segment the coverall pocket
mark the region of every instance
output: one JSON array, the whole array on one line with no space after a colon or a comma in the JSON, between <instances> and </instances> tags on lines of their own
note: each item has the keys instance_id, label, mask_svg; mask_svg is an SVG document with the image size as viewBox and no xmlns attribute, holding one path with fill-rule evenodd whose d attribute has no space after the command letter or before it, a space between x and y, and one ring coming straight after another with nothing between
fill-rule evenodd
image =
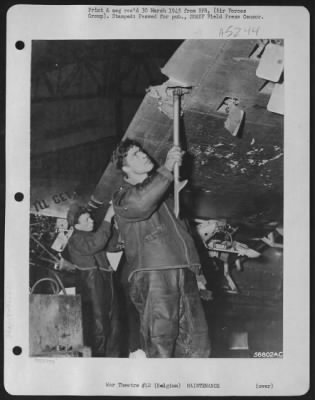
<instances>
[{"instance_id":1,"label":"coverall pocket","mask_svg":"<svg viewBox=\"0 0 315 400\"><path fill-rule=\"evenodd\" d=\"M175 341L178 334L178 294L162 294L157 291L150 292L151 324L150 323L151 336L152 338L161 337L172 337Z\"/></svg>"}]
</instances>

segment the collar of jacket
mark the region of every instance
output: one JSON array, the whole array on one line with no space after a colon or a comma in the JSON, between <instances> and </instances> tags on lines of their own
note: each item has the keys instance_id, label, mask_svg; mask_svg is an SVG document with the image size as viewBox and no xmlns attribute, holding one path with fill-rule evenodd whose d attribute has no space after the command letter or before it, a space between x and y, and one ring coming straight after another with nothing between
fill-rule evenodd
<instances>
[{"instance_id":1,"label":"collar of jacket","mask_svg":"<svg viewBox=\"0 0 315 400\"><path fill-rule=\"evenodd\" d=\"M154 169L143 181L133 185L134 184L129 183L128 181L124 180L123 184L120 186L119 190L128 189L126 188L141 186L143 184L144 184L150 180L158 171L157 169Z\"/></svg>"},{"instance_id":2,"label":"collar of jacket","mask_svg":"<svg viewBox=\"0 0 315 400\"><path fill-rule=\"evenodd\" d=\"M92 233L94 233L94 227L92 231L87 231L81 230L74 228L74 232L72 233L78 233L86 235L88 235Z\"/></svg>"}]
</instances>

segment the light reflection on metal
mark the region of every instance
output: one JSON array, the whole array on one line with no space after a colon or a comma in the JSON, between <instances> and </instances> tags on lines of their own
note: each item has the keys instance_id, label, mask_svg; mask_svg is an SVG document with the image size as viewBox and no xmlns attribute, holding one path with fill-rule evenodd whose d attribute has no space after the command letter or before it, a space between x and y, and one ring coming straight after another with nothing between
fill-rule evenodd
<instances>
[{"instance_id":1,"label":"light reflection on metal","mask_svg":"<svg viewBox=\"0 0 315 400\"><path fill-rule=\"evenodd\" d=\"M181 97L184 93L188 93L188 89L178 88L173 88L173 109L174 114L173 123L173 142L174 146L180 146L179 133L180 111ZM187 180L180 182L179 177L179 166L176 162L174 169L174 212L177 218L179 216L180 208L180 202L179 197L180 191L184 188L188 181Z\"/></svg>"}]
</instances>

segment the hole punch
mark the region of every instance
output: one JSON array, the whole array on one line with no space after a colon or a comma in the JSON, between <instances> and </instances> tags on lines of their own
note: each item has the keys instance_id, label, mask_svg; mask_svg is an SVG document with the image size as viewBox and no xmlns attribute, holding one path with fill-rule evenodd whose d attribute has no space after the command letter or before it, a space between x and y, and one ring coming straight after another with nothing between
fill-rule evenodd
<instances>
[{"instance_id":1,"label":"hole punch","mask_svg":"<svg viewBox=\"0 0 315 400\"><path fill-rule=\"evenodd\" d=\"M24 49L25 45L26 44L22 41L17 41L15 44L16 49L20 50Z\"/></svg>"},{"instance_id":2,"label":"hole punch","mask_svg":"<svg viewBox=\"0 0 315 400\"><path fill-rule=\"evenodd\" d=\"M17 202L21 202L24 198L24 197L23 193L19 192L18 192L16 193L15 193L14 197Z\"/></svg>"},{"instance_id":3,"label":"hole punch","mask_svg":"<svg viewBox=\"0 0 315 400\"><path fill-rule=\"evenodd\" d=\"M13 346L12 352L13 350L13 354L18 356L19 355L22 353L22 348L19 346L15 346L14 348Z\"/></svg>"}]
</instances>

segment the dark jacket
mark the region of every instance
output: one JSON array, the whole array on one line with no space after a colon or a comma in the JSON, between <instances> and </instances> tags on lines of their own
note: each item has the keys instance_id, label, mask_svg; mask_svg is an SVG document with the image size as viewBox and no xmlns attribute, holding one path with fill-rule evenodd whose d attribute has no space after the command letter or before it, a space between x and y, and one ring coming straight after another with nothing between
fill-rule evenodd
<instances>
[{"instance_id":1,"label":"dark jacket","mask_svg":"<svg viewBox=\"0 0 315 400\"><path fill-rule=\"evenodd\" d=\"M155 173L140 184L134 186L127 183L113 196L113 203L117 221L122 239L124 243L126 257L129 268L129 280L134 272L141 270L157 270L175 268L184 268L189 267L195 271L200 269L200 260L194 242L185 222L176 218L173 212L173 207L169 200L165 200L165 195L173 179L173 174L164 167L160 167Z\"/></svg>"},{"instance_id":2,"label":"dark jacket","mask_svg":"<svg viewBox=\"0 0 315 400\"><path fill-rule=\"evenodd\" d=\"M105 252L115 249L115 241L117 241L117 231L113 229L110 223L103 220L100 226L95 232L87 232L74 229L74 232L70 238L67 246L72 263L76 264L81 269L85 270L99 268L103 270L110 271L112 270Z\"/></svg>"}]
</instances>

